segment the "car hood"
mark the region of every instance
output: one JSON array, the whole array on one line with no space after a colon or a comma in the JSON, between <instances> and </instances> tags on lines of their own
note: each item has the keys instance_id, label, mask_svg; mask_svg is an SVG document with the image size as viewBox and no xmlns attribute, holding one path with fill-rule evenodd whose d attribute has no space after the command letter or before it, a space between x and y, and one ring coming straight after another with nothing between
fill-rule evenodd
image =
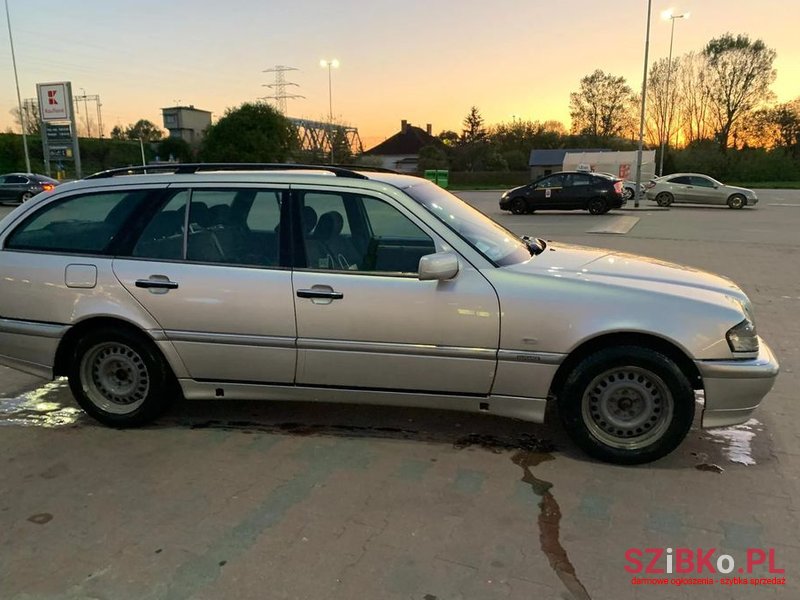
<instances>
[{"instance_id":1,"label":"car hood","mask_svg":"<svg viewBox=\"0 0 800 600\"><path fill-rule=\"evenodd\" d=\"M659 284L706 290L731 296L746 302L748 298L735 283L724 277L687 266L648 257L612 250L558 243L548 242L545 251L528 261L510 268L530 273L558 277L592 280L632 287L652 288Z\"/></svg>"}]
</instances>

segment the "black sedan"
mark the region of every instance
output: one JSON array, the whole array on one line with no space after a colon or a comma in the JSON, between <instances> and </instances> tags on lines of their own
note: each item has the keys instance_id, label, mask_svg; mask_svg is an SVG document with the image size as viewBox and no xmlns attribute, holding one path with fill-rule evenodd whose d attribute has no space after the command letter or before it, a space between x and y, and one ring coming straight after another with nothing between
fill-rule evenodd
<instances>
[{"instance_id":1,"label":"black sedan","mask_svg":"<svg viewBox=\"0 0 800 600\"><path fill-rule=\"evenodd\" d=\"M28 200L40 192L53 190L59 181L43 175L27 173L8 173L10 174L0 175L0 203L21 203Z\"/></svg>"},{"instance_id":2,"label":"black sedan","mask_svg":"<svg viewBox=\"0 0 800 600\"><path fill-rule=\"evenodd\" d=\"M573 171L555 173L538 179L529 184L506 191L500 199L500 208L516 214L529 214L539 210L587 210L594 215L604 214L614 208L619 208L625 204L623 193L623 182L615 177L603 174Z\"/></svg>"}]
</instances>

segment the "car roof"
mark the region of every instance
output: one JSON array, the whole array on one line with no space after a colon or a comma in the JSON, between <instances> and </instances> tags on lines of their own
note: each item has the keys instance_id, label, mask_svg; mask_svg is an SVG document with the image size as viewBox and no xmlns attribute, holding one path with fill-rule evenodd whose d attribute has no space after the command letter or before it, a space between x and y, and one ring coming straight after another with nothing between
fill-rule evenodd
<instances>
[{"instance_id":1,"label":"car roof","mask_svg":"<svg viewBox=\"0 0 800 600\"><path fill-rule=\"evenodd\" d=\"M428 181L420 177L395 173L351 170L358 177L337 177L333 172L312 169L306 170L287 167L287 170L248 170L244 168L240 170L205 170L194 173L175 173L121 174L110 177L91 178L62 183L59 187L59 191L65 191L124 186L163 184L178 184L183 185L216 183L223 184L237 183L242 184L315 185L326 185L344 187L380 189L387 184L400 189L405 189Z\"/></svg>"}]
</instances>

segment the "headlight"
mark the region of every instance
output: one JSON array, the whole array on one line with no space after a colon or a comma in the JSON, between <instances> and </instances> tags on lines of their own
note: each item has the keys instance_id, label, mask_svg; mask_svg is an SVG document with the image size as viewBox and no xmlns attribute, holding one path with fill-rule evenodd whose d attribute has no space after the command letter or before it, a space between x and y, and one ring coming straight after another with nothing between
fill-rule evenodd
<instances>
[{"instance_id":1,"label":"headlight","mask_svg":"<svg viewBox=\"0 0 800 600\"><path fill-rule=\"evenodd\" d=\"M509 191L506 191L502 194L501 199L503 199L509 196Z\"/></svg>"},{"instance_id":2,"label":"headlight","mask_svg":"<svg viewBox=\"0 0 800 600\"><path fill-rule=\"evenodd\" d=\"M757 352L759 348L758 338L754 322L749 318L745 318L742 322L731 328L726 334L726 338L730 347L733 352Z\"/></svg>"}]
</instances>

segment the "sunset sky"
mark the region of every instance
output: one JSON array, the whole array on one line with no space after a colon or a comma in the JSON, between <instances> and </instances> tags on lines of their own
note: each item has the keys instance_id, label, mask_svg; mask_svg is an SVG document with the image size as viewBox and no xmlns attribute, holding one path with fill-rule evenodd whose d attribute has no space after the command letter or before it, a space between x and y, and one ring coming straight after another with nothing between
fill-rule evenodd
<instances>
[{"instance_id":1,"label":"sunset sky","mask_svg":"<svg viewBox=\"0 0 800 600\"><path fill-rule=\"evenodd\" d=\"M632 88L640 90L647 0L408 0L401 2L346 0L288 0L284 2L244 0L140 0L134 2L115 0L9 0L22 97L34 97L36 82L72 81L74 93L100 94L105 133L143 117L162 126L160 107L192 104L220 116L225 109L268 94L272 76L262 71L278 64L300 68L286 77L306 99L289 101L288 115L326 121L328 112L328 78L319 60L334 57L342 63L333 73L333 109L337 119L357 127L367 148L398 131L401 118L421 126L431 122L435 133L445 129L458 130L471 105L478 105L488 125L515 118L568 121L569 93L577 88L581 77L597 68L626 77ZM781 102L800 96L800 0L657 0L653 2L651 61L668 55L670 27L658 14L668 8L691 13L691 19L676 22L674 54L699 49L711 38L729 31L760 38L777 51L775 93ZM4 11L0 31L0 131L12 127L16 96Z\"/></svg>"}]
</instances>

